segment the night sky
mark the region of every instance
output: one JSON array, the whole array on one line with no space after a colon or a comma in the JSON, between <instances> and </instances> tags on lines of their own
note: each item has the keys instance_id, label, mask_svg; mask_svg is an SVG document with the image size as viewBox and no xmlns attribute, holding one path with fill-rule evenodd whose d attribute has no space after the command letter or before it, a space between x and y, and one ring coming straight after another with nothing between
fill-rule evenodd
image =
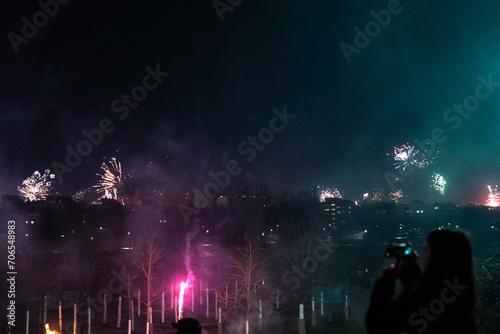
<instances>
[{"instance_id":1,"label":"night sky","mask_svg":"<svg viewBox=\"0 0 500 334\"><path fill-rule=\"evenodd\" d=\"M209 179L209 172L224 171L227 161L234 159L240 163L243 172L233 177L227 190L236 190L246 184L256 188L262 183L294 190L335 187L348 199L356 200L373 188L391 190L383 173L394 172L393 147L430 138L433 131L439 127L447 138L437 145L433 164L424 169L418 169L397 186L403 189L407 200L470 202L484 203L487 196L487 185L500 183L500 47L499 1L487 0L397 1L285 1L235 0L218 2L231 8L219 16L212 1L89 1L73 0L59 5L58 12L47 19L34 36L13 47L12 33L22 38L23 17L33 23L33 15L42 10L36 1L9 1L0 4L0 194L17 193L16 187L36 170L51 168L54 161L65 163L66 146L75 149L84 136L81 131L97 128L103 119L109 119L114 127L81 163L53 183L60 193L70 195L80 189L95 184L101 163L112 157L119 158L132 186L173 192L201 188ZM285 105L288 114L295 115L250 162L237 150L241 143L270 125L275 107L281 114ZM112 108L112 103L143 83L148 67L170 73L126 116ZM347 60L340 46L343 42L355 46L355 26L365 32L365 25L374 19L373 14L389 8L397 12L370 40ZM494 83L480 89L483 98L466 119L452 112L445 121L446 110L476 94L481 77ZM443 197L429 186L433 171L442 174L448 182Z\"/></svg>"}]
</instances>

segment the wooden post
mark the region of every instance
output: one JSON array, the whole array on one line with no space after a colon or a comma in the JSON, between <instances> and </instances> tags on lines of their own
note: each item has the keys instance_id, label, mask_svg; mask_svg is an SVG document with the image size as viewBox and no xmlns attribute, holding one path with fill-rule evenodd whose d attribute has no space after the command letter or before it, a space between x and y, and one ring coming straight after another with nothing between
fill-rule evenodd
<instances>
[{"instance_id":1,"label":"wooden post","mask_svg":"<svg viewBox=\"0 0 500 334\"><path fill-rule=\"evenodd\" d=\"M259 330L262 330L263 321L262 308L262 301L263 300L259 299L259 316L258 320Z\"/></svg>"},{"instance_id":2,"label":"wooden post","mask_svg":"<svg viewBox=\"0 0 500 334\"><path fill-rule=\"evenodd\" d=\"M152 324L153 323L152 320L153 316L152 318L152 306L149 306L149 315L148 322Z\"/></svg>"},{"instance_id":3,"label":"wooden post","mask_svg":"<svg viewBox=\"0 0 500 334\"><path fill-rule=\"evenodd\" d=\"M321 292L320 303L320 309L321 315L324 315L324 303L323 292Z\"/></svg>"},{"instance_id":4,"label":"wooden post","mask_svg":"<svg viewBox=\"0 0 500 334\"><path fill-rule=\"evenodd\" d=\"M128 322L128 334L131 334L131 319L129 319Z\"/></svg>"},{"instance_id":5,"label":"wooden post","mask_svg":"<svg viewBox=\"0 0 500 334\"><path fill-rule=\"evenodd\" d=\"M218 309L218 299L217 301L218 296L218 292L216 290L215 295L215 319L219 318L218 317L218 313L217 315Z\"/></svg>"},{"instance_id":6,"label":"wooden post","mask_svg":"<svg viewBox=\"0 0 500 334\"><path fill-rule=\"evenodd\" d=\"M131 323L132 331L135 331L135 321L134 304L132 299L131 302Z\"/></svg>"},{"instance_id":7,"label":"wooden post","mask_svg":"<svg viewBox=\"0 0 500 334\"><path fill-rule=\"evenodd\" d=\"M73 330L73 334L76 334L77 326L77 305L78 304L74 303L74 317Z\"/></svg>"},{"instance_id":8,"label":"wooden post","mask_svg":"<svg viewBox=\"0 0 500 334\"><path fill-rule=\"evenodd\" d=\"M29 310L27 310L26 313L26 334L29 334Z\"/></svg>"},{"instance_id":9,"label":"wooden post","mask_svg":"<svg viewBox=\"0 0 500 334\"><path fill-rule=\"evenodd\" d=\"M164 315L165 299L164 301L165 294L166 293L162 292L162 305L161 318L161 322L164 323Z\"/></svg>"},{"instance_id":10,"label":"wooden post","mask_svg":"<svg viewBox=\"0 0 500 334\"><path fill-rule=\"evenodd\" d=\"M118 300L118 307L117 324L117 328L120 328L121 326L121 315L122 311L121 313L122 301L122 297L120 296Z\"/></svg>"},{"instance_id":11,"label":"wooden post","mask_svg":"<svg viewBox=\"0 0 500 334\"><path fill-rule=\"evenodd\" d=\"M245 326L245 334L249 334L249 321L250 320L246 319Z\"/></svg>"},{"instance_id":12,"label":"wooden post","mask_svg":"<svg viewBox=\"0 0 500 334\"><path fill-rule=\"evenodd\" d=\"M279 303L280 291L278 287L277 291L276 304L276 309L279 309Z\"/></svg>"},{"instance_id":13,"label":"wooden post","mask_svg":"<svg viewBox=\"0 0 500 334\"><path fill-rule=\"evenodd\" d=\"M141 302L140 287L138 290L138 304L137 309L138 311L137 316L140 316Z\"/></svg>"},{"instance_id":14,"label":"wooden post","mask_svg":"<svg viewBox=\"0 0 500 334\"><path fill-rule=\"evenodd\" d=\"M303 304L299 304L299 334L306 334L305 324L304 313L304 306Z\"/></svg>"},{"instance_id":15,"label":"wooden post","mask_svg":"<svg viewBox=\"0 0 500 334\"><path fill-rule=\"evenodd\" d=\"M349 320L349 299L348 294L346 291L345 298L345 306L344 310L345 320Z\"/></svg>"},{"instance_id":16,"label":"wooden post","mask_svg":"<svg viewBox=\"0 0 500 334\"><path fill-rule=\"evenodd\" d=\"M106 324L107 320L107 293L105 293L104 296L104 302L103 319L103 324Z\"/></svg>"},{"instance_id":17,"label":"wooden post","mask_svg":"<svg viewBox=\"0 0 500 334\"><path fill-rule=\"evenodd\" d=\"M174 286L175 285L171 284L171 299L170 306L171 304L170 308L173 309L174 307Z\"/></svg>"},{"instance_id":18,"label":"wooden post","mask_svg":"<svg viewBox=\"0 0 500 334\"><path fill-rule=\"evenodd\" d=\"M219 308L218 321L218 334L222 334L222 328L221 313L221 308Z\"/></svg>"},{"instance_id":19,"label":"wooden post","mask_svg":"<svg viewBox=\"0 0 500 334\"><path fill-rule=\"evenodd\" d=\"M191 289L191 312L194 313L194 303L195 305L194 296L194 284L193 287Z\"/></svg>"},{"instance_id":20,"label":"wooden post","mask_svg":"<svg viewBox=\"0 0 500 334\"><path fill-rule=\"evenodd\" d=\"M146 334L149 334L149 322L147 322L146 325Z\"/></svg>"},{"instance_id":21,"label":"wooden post","mask_svg":"<svg viewBox=\"0 0 500 334\"><path fill-rule=\"evenodd\" d=\"M89 305L88 310L88 334L91 334L91 309ZM81 334L83 334L82 332Z\"/></svg>"},{"instance_id":22,"label":"wooden post","mask_svg":"<svg viewBox=\"0 0 500 334\"><path fill-rule=\"evenodd\" d=\"M203 295L202 290L203 292L202 285L202 280L200 280L200 306L203 305Z\"/></svg>"},{"instance_id":23,"label":"wooden post","mask_svg":"<svg viewBox=\"0 0 500 334\"><path fill-rule=\"evenodd\" d=\"M45 295L44 298L44 302L43 319L43 324L45 325L47 322L47 295Z\"/></svg>"},{"instance_id":24,"label":"wooden post","mask_svg":"<svg viewBox=\"0 0 500 334\"><path fill-rule=\"evenodd\" d=\"M177 303L177 299L174 304L175 305L174 308L175 322L178 322L179 318L178 318Z\"/></svg>"},{"instance_id":25,"label":"wooden post","mask_svg":"<svg viewBox=\"0 0 500 334\"><path fill-rule=\"evenodd\" d=\"M312 326L316 326L316 317L315 304L315 300L314 295L311 299L312 313L311 318L312 316Z\"/></svg>"},{"instance_id":26,"label":"wooden post","mask_svg":"<svg viewBox=\"0 0 500 334\"><path fill-rule=\"evenodd\" d=\"M207 286L206 293L206 317L209 318L209 290Z\"/></svg>"},{"instance_id":27,"label":"wooden post","mask_svg":"<svg viewBox=\"0 0 500 334\"><path fill-rule=\"evenodd\" d=\"M59 301L59 332L62 333L62 301Z\"/></svg>"}]
</instances>

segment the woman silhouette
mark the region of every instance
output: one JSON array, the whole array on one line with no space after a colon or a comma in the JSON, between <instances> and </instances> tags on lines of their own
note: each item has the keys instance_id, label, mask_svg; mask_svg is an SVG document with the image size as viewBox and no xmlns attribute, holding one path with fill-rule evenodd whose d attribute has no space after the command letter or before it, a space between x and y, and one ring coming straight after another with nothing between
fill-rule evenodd
<instances>
[{"instance_id":1,"label":"woman silhouette","mask_svg":"<svg viewBox=\"0 0 500 334\"><path fill-rule=\"evenodd\" d=\"M387 334L430 333L443 334L454 333L473 334L477 333L474 314L475 310L475 293L473 273L473 262L470 244L466 236L462 232L446 230L437 230L430 233L427 237L427 243L422 253L423 267L423 273L420 278L420 272L416 260L416 256L407 256L394 267L384 269L382 276L375 284L365 321L368 334ZM401 295L394 299L395 280L399 278L405 290Z\"/></svg>"}]
</instances>

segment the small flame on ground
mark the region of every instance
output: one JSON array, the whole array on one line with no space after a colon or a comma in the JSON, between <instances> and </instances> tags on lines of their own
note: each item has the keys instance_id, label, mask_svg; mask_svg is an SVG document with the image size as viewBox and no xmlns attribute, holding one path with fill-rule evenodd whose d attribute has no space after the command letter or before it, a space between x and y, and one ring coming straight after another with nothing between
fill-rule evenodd
<instances>
[{"instance_id":1,"label":"small flame on ground","mask_svg":"<svg viewBox=\"0 0 500 334\"><path fill-rule=\"evenodd\" d=\"M49 324L45 324L46 332L46 334L57 334L59 333L55 331L51 331L49 327Z\"/></svg>"}]
</instances>

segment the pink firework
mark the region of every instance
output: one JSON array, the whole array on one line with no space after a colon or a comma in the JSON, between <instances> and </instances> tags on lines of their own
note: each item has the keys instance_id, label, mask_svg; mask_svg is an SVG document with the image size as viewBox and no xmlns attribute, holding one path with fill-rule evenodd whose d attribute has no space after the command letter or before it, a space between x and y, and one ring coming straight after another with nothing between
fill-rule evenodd
<instances>
[{"instance_id":1,"label":"pink firework","mask_svg":"<svg viewBox=\"0 0 500 334\"><path fill-rule=\"evenodd\" d=\"M179 311L178 316L178 320L182 319L183 308L184 304L184 298L186 290L186 289L189 285L189 280L188 278L186 282L181 282L180 287L179 297L178 302Z\"/></svg>"}]
</instances>

